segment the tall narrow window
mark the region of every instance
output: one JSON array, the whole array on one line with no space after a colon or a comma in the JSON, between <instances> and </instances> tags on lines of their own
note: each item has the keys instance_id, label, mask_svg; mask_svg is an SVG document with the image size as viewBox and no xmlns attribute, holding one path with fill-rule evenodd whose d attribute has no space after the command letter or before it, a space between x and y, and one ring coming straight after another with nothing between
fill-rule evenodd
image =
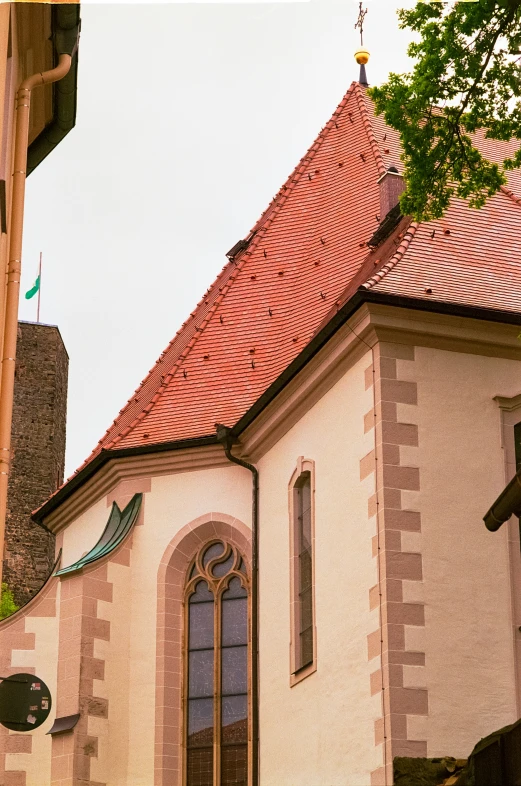
<instances>
[{"instance_id":1,"label":"tall narrow window","mask_svg":"<svg viewBox=\"0 0 521 786\"><path fill-rule=\"evenodd\" d=\"M187 650L185 703L186 709L186 786L248 786L248 682L248 584L243 559L235 548L219 540L207 545L200 551L190 569L186 593Z\"/></svg>"},{"instance_id":2,"label":"tall narrow window","mask_svg":"<svg viewBox=\"0 0 521 786\"><path fill-rule=\"evenodd\" d=\"M314 591L314 531L313 508L313 463L300 458L298 468L292 479L290 488L291 542L291 579L292 603L291 670L293 684L316 669L316 641Z\"/></svg>"}]
</instances>

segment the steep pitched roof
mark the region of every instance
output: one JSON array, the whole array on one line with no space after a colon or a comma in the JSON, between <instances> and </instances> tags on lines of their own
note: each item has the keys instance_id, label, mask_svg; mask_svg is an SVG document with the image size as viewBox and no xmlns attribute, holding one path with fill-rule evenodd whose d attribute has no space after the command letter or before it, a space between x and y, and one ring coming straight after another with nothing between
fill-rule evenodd
<instances>
[{"instance_id":1,"label":"steep pitched roof","mask_svg":"<svg viewBox=\"0 0 521 786\"><path fill-rule=\"evenodd\" d=\"M214 435L217 421L234 426L306 347L319 330L355 292L370 290L404 297L508 311L521 312L521 277L519 270L521 227L521 172L511 173L509 188L498 194L480 211L470 210L462 200L454 200L443 220L418 225L403 217L387 240L375 251L366 246L379 224L379 177L392 165L401 168L399 136L374 114L372 103L359 83L353 83L328 123L208 291L80 469L80 475L100 452L137 448ZM515 143L494 142L477 133L476 143L490 159L500 161L516 149Z\"/></svg>"},{"instance_id":2,"label":"steep pitched roof","mask_svg":"<svg viewBox=\"0 0 521 786\"><path fill-rule=\"evenodd\" d=\"M376 182L385 169L378 152L360 85L353 84L331 118L250 233L248 246L230 261L100 442L97 450L128 447L213 434L216 422L234 423L307 344L318 325L368 253L366 243L378 225L379 197Z\"/></svg>"}]
</instances>

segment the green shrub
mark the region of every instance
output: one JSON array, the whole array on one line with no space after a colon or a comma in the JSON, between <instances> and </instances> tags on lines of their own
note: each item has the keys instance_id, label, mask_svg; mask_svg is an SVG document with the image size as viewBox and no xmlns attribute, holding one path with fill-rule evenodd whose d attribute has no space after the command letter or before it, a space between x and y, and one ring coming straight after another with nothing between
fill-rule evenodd
<instances>
[{"instance_id":1,"label":"green shrub","mask_svg":"<svg viewBox=\"0 0 521 786\"><path fill-rule=\"evenodd\" d=\"M5 618L17 611L19 607L15 604L12 592L8 587L6 583L2 583L1 587L0 610L0 620Z\"/></svg>"}]
</instances>

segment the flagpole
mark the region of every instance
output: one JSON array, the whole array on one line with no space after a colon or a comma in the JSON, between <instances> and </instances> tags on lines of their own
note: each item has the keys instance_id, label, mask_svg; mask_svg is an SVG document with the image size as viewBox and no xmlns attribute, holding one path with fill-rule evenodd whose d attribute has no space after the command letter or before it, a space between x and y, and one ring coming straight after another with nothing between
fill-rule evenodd
<instances>
[{"instance_id":1,"label":"flagpole","mask_svg":"<svg viewBox=\"0 0 521 786\"><path fill-rule=\"evenodd\" d=\"M38 296L37 309L37 323L41 322L40 321L40 306L41 284L41 280L42 258L42 252L40 252L39 265L39 274L38 272L39 280Z\"/></svg>"}]
</instances>

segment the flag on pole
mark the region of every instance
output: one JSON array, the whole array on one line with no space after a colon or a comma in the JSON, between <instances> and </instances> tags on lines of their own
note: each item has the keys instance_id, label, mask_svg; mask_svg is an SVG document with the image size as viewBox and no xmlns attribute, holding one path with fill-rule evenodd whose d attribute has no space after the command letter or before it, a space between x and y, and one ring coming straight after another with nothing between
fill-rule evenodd
<instances>
[{"instance_id":1,"label":"flag on pole","mask_svg":"<svg viewBox=\"0 0 521 786\"><path fill-rule=\"evenodd\" d=\"M38 274L34 283L32 287L25 293L25 298L28 300L35 296L34 295L38 294L37 309L37 323L41 322L40 321L40 310L41 288L42 264L42 252L40 252Z\"/></svg>"},{"instance_id":2,"label":"flag on pole","mask_svg":"<svg viewBox=\"0 0 521 786\"><path fill-rule=\"evenodd\" d=\"M40 271L32 287L25 293L25 297L26 299L30 299L39 292L40 288Z\"/></svg>"}]
</instances>

